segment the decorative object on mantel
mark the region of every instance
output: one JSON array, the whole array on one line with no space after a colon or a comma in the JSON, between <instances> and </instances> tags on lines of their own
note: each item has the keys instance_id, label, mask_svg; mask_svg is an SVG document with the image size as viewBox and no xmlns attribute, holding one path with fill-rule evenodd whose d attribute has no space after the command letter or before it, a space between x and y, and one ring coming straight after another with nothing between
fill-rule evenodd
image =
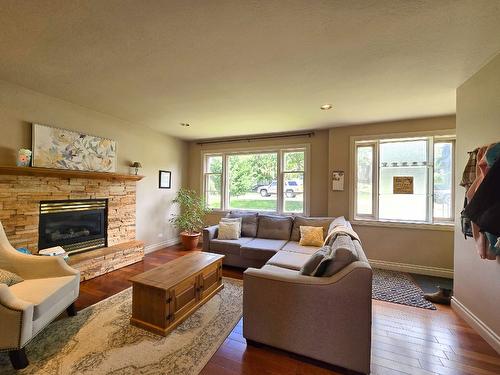
<instances>
[{"instance_id":1,"label":"decorative object on mantel","mask_svg":"<svg viewBox=\"0 0 500 375\"><path fill-rule=\"evenodd\" d=\"M176 198L172 202L180 205L180 214L174 214L170 221L175 227L181 231L180 236L185 249L186 250L191 250L197 247L203 226L204 226L204 219L208 211L201 196L200 196L193 190L182 188L178 191Z\"/></svg>"},{"instance_id":2,"label":"decorative object on mantel","mask_svg":"<svg viewBox=\"0 0 500 375\"><path fill-rule=\"evenodd\" d=\"M25 149L21 149L18 151L18 155L16 163L18 167L29 167L30 165L32 153L31 150Z\"/></svg>"},{"instance_id":3,"label":"decorative object on mantel","mask_svg":"<svg viewBox=\"0 0 500 375\"><path fill-rule=\"evenodd\" d=\"M159 188L162 189L170 189L171 187L171 173L170 171L160 170L159 173Z\"/></svg>"},{"instance_id":4,"label":"decorative object on mantel","mask_svg":"<svg viewBox=\"0 0 500 375\"><path fill-rule=\"evenodd\" d=\"M40 167L91 171L108 172L115 172L116 168L116 145L115 141L108 139L89 135L69 130L63 129L37 124L32 124L33 162L33 167Z\"/></svg>"},{"instance_id":5,"label":"decorative object on mantel","mask_svg":"<svg viewBox=\"0 0 500 375\"><path fill-rule=\"evenodd\" d=\"M135 175L138 175L138 171L141 167L142 169L142 164L139 162L136 161L134 162L130 165L133 169L134 168Z\"/></svg>"}]
</instances>

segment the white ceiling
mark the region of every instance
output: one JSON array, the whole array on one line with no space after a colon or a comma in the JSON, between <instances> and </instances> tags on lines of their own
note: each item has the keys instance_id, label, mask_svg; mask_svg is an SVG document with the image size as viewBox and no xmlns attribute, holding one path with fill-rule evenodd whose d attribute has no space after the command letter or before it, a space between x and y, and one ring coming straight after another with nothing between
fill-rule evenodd
<instances>
[{"instance_id":1,"label":"white ceiling","mask_svg":"<svg viewBox=\"0 0 500 375\"><path fill-rule=\"evenodd\" d=\"M30 1L0 0L0 78L40 92L179 137L189 139L299 130L387 120L449 114L455 112L455 89L500 49L500 0L300 0L224 0L198 1L90 0L86 1L46 0ZM318 106L325 103L334 104L334 110L321 111ZM179 122L190 122L190 128L180 127Z\"/></svg>"}]
</instances>

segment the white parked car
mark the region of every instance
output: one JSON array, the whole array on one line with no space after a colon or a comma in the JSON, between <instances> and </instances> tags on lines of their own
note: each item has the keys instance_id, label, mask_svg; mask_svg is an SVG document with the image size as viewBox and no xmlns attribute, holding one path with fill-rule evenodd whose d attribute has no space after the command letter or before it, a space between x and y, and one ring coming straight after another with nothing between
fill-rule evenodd
<instances>
[{"instance_id":1,"label":"white parked car","mask_svg":"<svg viewBox=\"0 0 500 375\"><path fill-rule=\"evenodd\" d=\"M303 185L297 181L293 180L285 182L284 190L286 198L294 198L298 194L303 193ZM257 192L263 197L268 197L274 194L277 194L277 182L273 181L268 185L258 187Z\"/></svg>"}]
</instances>

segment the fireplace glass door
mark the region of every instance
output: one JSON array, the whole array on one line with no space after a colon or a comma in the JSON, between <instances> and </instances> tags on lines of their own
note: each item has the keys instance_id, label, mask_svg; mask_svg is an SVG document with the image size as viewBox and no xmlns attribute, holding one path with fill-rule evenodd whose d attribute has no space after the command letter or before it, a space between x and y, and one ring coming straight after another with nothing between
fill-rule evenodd
<instances>
[{"instance_id":1,"label":"fireplace glass door","mask_svg":"<svg viewBox=\"0 0 500 375\"><path fill-rule=\"evenodd\" d=\"M62 246L68 253L79 252L106 246L107 212L107 202L103 200L98 201L93 200L91 201L74 201L52 202L41 202L41 208L39 230L39 249Z\"/></svg>"}]
</instances>

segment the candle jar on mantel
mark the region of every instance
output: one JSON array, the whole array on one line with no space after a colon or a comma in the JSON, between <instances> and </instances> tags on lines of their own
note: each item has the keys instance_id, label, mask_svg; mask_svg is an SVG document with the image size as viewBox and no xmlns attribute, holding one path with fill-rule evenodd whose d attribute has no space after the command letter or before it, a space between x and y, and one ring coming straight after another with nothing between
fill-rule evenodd
<instances>
[{"instance_id":1,"label":"candle jar on mantel","mask_svg":"<svg viewBox=\"0 0 500 375\"><path fill-rule=\"evenodd\" d=\"M18 155L16 163L18 167L29 167L31 161L32 151L27 149L21 149L18 151Z\"/></svg>"}]
</instances>

